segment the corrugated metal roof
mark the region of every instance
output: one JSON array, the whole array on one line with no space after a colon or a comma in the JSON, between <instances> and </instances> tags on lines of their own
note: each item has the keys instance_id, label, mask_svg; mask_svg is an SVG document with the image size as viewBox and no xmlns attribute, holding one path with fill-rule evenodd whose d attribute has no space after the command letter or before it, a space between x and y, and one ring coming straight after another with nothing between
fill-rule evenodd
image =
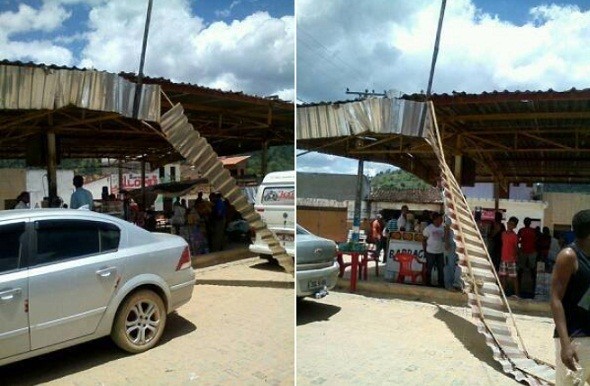
<instances>
[{"instance_id":1,"label":"corrugated metal roof","mask_svg":"<svg viewBox=\"0 0 590 386\"><path fill-rule=\"evenodd\" d=\"M499 181L504 188L513 182L539 182L584 183L590 180L590 95L590 89L572 89L567 91L510 91L475 94L459 93L431 95L431 100L434 106L446 156L452 167L456 154L475 161L476 182ZM421 138L409 136L402 133L372 134L350 132L347 137L333 128L324 129L331 137L304 138L298 141L298 148L395 165L433 184L439 174L438 163L429 145ZM419 102L426 100L423 94L404 95L401 100ZM322 108L341 109L348 104L337 104L332 106L326 105Z\"/></svg>"},{"instance_id":2,"label":"corrugated metal roof","mask_svg":"<svg viewBox=\"0 0 590 386\"><path fill-rule=\"evenodd\" d=\"M398 99L378 98L370 98L363 100L339 104L306 106L297 107L297 140L325 138L334 138L365 133L388 134L398 134L416 137L421 137L419 123L422 112L426 105L422 103Z\"/></svg>"},{"instance_id":3,"label":"corrugated metal roof","mask_svg":"<svg viewBox=\"0 0 590 386\"><path fill-rule=\"evenodd\" d=\"M48 67L0 64L0 109L9 110L51 110L72 106L95 111L114 112L130 119L133 115L133 104L137 85L115 74L90 70L64 69ZM138 114L139 118L147 121L158 122L160 118L160 87L156 85L143 85L142 90L142 101Z\"/></svg>"}]
</instances>

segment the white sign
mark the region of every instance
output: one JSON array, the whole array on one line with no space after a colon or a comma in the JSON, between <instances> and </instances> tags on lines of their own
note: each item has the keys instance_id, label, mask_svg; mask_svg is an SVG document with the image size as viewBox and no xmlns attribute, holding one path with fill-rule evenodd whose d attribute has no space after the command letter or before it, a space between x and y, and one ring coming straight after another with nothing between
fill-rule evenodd
<instances>
[{"instance_id":1,"label":"white sign","mask_svg":"<svg viewBox=\"0 0 590 386\"><path fill-rule=\"evenodd\" d=\"M389 241L389 246L387 255L385 279L388 280L397 280L397 276L400 264L394 258L395 255L399 253L407 253L415 256L415 258L412 262L411 267L413 271L422 271L423 266L422 261L425 265L425 257L423 249L422 242L420 241L399 240L390 238ZM410 277L403 278L406 282L410 281Z\"/></svg>"}]
</instances>

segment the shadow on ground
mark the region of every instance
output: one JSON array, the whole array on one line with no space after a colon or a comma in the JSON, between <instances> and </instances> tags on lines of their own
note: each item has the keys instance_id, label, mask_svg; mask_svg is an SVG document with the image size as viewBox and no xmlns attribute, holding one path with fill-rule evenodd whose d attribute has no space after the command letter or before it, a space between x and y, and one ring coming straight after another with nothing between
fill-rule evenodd
<instances>
[{"instance_id":1,"label":"shadow on ground","mask_svg":"<svg viewBox=\"0 0 590 386\"><path fill-rule=\"evenodd\" d=\"M250 268L268 271L279 272L285 272L284 268L277 263L279 262L274 262L266 261L266 260L259 263L250 266Z\"/></svg>"},{"instance_id":2,"label":"shadow on ground","mask_svg":"<svg viewBox=\"0 0 590 386\"><path fill-rule=\"evenodd\" d=\"M463 318L452 313L439 306L435 316L439 320L445 323L449 329L470 353L482 362L486 363L492 368L500 373L504 374L501 364L494 359L492 350L486 345L485 336L479 333L476 326Z\"/></svg>"},{"instance_id":3,"label":"shadow on ground","mask_svg":"<svg viewBox=\"0 0 590 386\"><path fill-rule=\"evenodd\" d=\"M294 289L294 283L289 281L273 281L251 280L227 279L228 280L220 279L196 279L196 285L216 285L223 286L246 287L271 288L288 289Z\"/></svg>"},{"instance_id":4,"label":"shadow on ground","mask_svg":"<svg viewBox=\"0 0 590 386\"><path fill-rule=\"evenodd\" d=\"M98 366L111 361L120 359L130 355L117 347L108 336L92 341L29 359L6 365L0 367L0 379L3 385L34 385L57 380L63 377ZM168 316L167 324L159 346L164 345L174 339L196 330L196 326L191 322L178 314L174 313ZM142 354L137 354L139 358ZM154 350L159 349L155 346Z\"/></svg>"},{"instance_id":5,"label":"shadow on ground","mask_svg":"<svg viewBox=\"0 0 590 386\"><path fill-rule=\"evenodd\" d=\"M297 302L297 326L320 321L327 321L334 315L341 311L341 307L336 306L309 299L302 299Z\"/></svg>"}]
</instances>

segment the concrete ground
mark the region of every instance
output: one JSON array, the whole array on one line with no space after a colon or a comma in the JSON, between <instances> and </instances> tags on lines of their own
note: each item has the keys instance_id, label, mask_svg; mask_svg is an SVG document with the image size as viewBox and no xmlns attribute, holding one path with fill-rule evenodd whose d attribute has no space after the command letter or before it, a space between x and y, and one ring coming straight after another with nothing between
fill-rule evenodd
<instances>
[{"instance_id":1,"label":"concrete ground","mask_svg":"<svg viewBox=\"0 0 590 386\"><path fill-rule=\"evenodd\" d=\"M318 301L305 299L297 308L297 385L450 385L519 385L516 381L504 373L471 320L470 310L464 306L452 306L422 301L372 297L364 295L333 291L326 297ZM550 363L554 363L554 352L552 336L553 324L551 317L516 315L517 322L527 349L531 355Z\"/></svg>"}]
</instances>

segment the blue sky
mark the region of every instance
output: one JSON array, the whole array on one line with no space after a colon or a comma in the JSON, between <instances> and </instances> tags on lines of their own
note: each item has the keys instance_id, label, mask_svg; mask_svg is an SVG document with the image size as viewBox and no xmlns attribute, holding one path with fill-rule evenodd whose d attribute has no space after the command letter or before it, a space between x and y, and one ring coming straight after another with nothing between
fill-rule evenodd
<instances>
[{"instance_id":1,"label":"blue sky","mask_svg":"<svg viewBox=\"0 0 590 386\"><path fill-rule=\"evenodd\" d=\"M286 100L294 100L294 1L284 0L208 0L154 0L145 69L146 75L257 95L277 95ZM20 1L0 0L0 59L92 68L114 72L137 72L148 0L30 0Z\"/></svg>"},{"instance_id":2,"label":"blue sky","mask_svg":"<svg viewBox=\"0 0 590 386\"><path fill-rule=\"evenodd\" d=\"M440 46L433 86L434 93L533 90L562 90L590 88L590 0L579 1L491 0L448 0L446 8ZM441 1L423 0L406 1L368 0L351 2L344 0L297 0L297 98L303 102L337 101L351 99L344 90L392 90L397 94L421 92L426 89ZM297 170L356 174L357 161L313 153L297 157ZM371 175L392 166L365 162L365 174Z\"/></svg>"}]
</instances>

